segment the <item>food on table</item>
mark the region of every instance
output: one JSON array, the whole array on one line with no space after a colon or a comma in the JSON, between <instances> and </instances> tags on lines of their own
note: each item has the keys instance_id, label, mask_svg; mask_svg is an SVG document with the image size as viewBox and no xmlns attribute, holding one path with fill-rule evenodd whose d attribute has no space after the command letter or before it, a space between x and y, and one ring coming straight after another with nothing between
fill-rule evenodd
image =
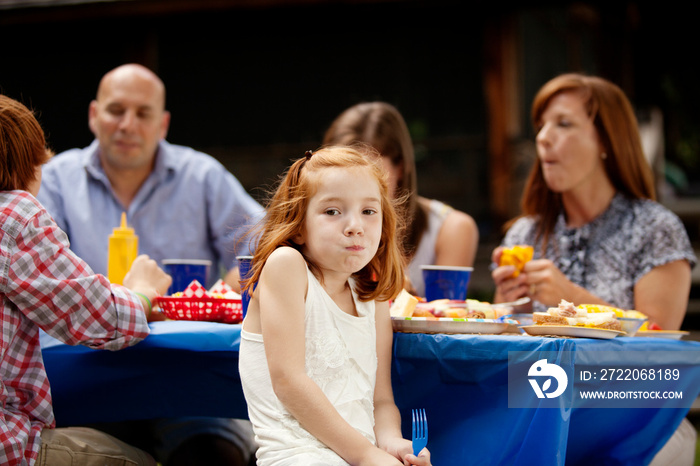
<instances>
[{"instance_id":1,"label":"food on table","mask_svg":"<svg viewBox=\"0 0 700 466\"><path fill-rule=\"evenodd\" d=\"M468 299L465 301L458 301L447 299L437 299L421 305L420 308L427 310L436 317L468 318L469 319L496 319L496 312L491 308L491 304L473 299Z\"/></svg>"},{"instance_id":2,"label":"food on table","mask_svg":"<svg viewBox=\"0 0 700 466\"><path fill-rule=\"evenodd\" d=\"M410 317L414 315L414 311L419 300L405 289L403 289L392 303L390 309L390 315L393 317Z\"/></svg>"},{"instance_id":3,"label":"food on table","mask_svg":"<svg viewBox=\"0 0 700 466\"><path fill-rule=\"evenodd\" d=\"M593 313L614 312L618 318L634 318L645 319L648 317L646 315L638 311L634 310L624 310L610 306L597 304L582 304L578 307Z\"/></svg>"},{"instance_id":4,"label":"food on table","mask_svg":"<svg viewBox=\"0 0 700 466\"><path fill-rule=\"evenodd\" d=\"M638 318L645 319L649 317L641 312L634 310L624 310L623 313L622 317L629 318Z\"/></svg>"},{"instance_id":5,"label":"food on table","mask_svg":"<svg viewBox=\"0 0 700 466\"><path fill-rule=\"evenodd\" d=\"M427 319L428 320L437 320L437 318L433 313L430 308L422 307L416 307L411 317L423 317Z\"/></svg>"},{"instance_id":6,"label":"food on table","mask_svg":"<svg viewBox=\"0 0 700 466\"><path fill-rule=\"evenodd\" d=\"M516 269L512 276L513 278L518 276L523 269L524 265L533 258L534 250L532 246L526 245L515 245L514 247L503 249L500 260L500 266L512 265Z\"/></svg>"},{"instance_id":7,"label":"food on table","mask_svg":"<svg viewBox=\"0 0 700 466\"><path fill-rule=\"evenodd\" d=\"M436 317L459 318L465 318L469 317L476 318L480 318L472 314L470 317L468 306L462 301L454 301L447 299L442 299L438 300L434 300L427 303L426 309Z\"/></svg>"},{"instance_id":8,"label":"food on table","mask_svg":"<svg viewBox=\"0 0 700 466\"><path fill-rule=\"evenodd\" d=\"M636 310L624 310L609 306L594 304L583 304L579 306L586 309L590 312L614 312L618 318L635 319L648 319L648 316ZM648 321L642 324L638 331L642 331L647 330L649 323ZM657 325L652 323L651 325Z\"/></svg>"},{"instance_id":9,"label":"food on table","mask_svg":"<svg viewBox=\"0 0 700 466\"><path fill-rule=\"evenodd\" d=\"M241 296L222 281L217 282L209 291L197 280L193 280L183 292L176 292L169 296L160 296L156 298L156 304L168 319L179 320L210 321L228 323L239 323L242 319L242 313Z\"/></svg>"},{"instance_id":10,"label":"food on table","mask_svg":"<svg viewBox=\"0 0 700 466\"><path fill-rule=\"evenodd\" d=\"M598 304L582 304L577 307L591 313L598 313L613 312L618 317L622 317L624 311L620 309L610 306Z\"/></svg>"},{"instance_id":11,"label":"food on table","mask_svg":"<svg viewBox=\"0 0 700 466\"><path fill-rule=\"evenodd\" d=\"M475 318L479 315L484 316L478 318L495 319L497 316L495 310L492 308L491 303L476 300L472 299L467 299L466 302L468 308L470 312ZM470 314L468 317L472 317Z\"/></svg>"},{"instance_id":12,"label":"food on table","mask_svg":"<svg viewBox=\"0 0 700 466\"><path fill-rule=\"evenodd\" d=\"M533 321L535 325L563 325L616 330L621 330L621 325L617 318L617 313L614 308L608 306L592 305L584 305L576 306L572 303L561 299L559 306L549 308L547 312L533 312Z\"/></svg>"},{"instance_id":13,"label":"food on table","mask_svg":"<svg viewBox=\"0 0 700 466\"><path fill-rule=\"evenodd\" d=\"M207 291L195 278L184 291L171 294L170 297L206 298L227 299L241 299L241 295L236 292L227 284L220 279Z\"/></svg>"},{"instance_id":14,"label":"food on table","mask_svg":"<svg viewBox=\"0 0 700 466\"><path fill-rule=\"evenodd\" d=\"M391 305L390 312L392 317L424 317L430 319L443 318L465 318L494 319L497 317L495 312L490 303L471 299L465 301L459 300L441 299L428 302L422 301L407 292L402 292Z\"/></svg>"},{"instance_id":15,"label":"food on table","mask_svg":"<svg viewBox=\"0 0 700 466\"><path fill-rule=\"evenodd\" d=\"M629 337L635 334L639 331L644 331L649 329L648 316L636 310L624 310L610 306L595 304L583 304L578 307L584 308L589 312L597 313L606 312L614 312L618 319L625 319L625 320L622 324L623 328L622 330L627 332ZM636 328L634 323L629 323L626 319L643 319L645 320L638 329ZM658 327L655 323L651 323L651 325Z\"/></svg>"},{"instance_id":16,"label":"food on table","mask_svg":"<svg viewBox=\"0 0 700 466\"><path fill-rule=\"evenodd\" d=\"M219 279L209 290L208 292L211 297L223 299L241 299L241 295L233 290L230 286L221 279Z\"/></svg>"},{"instance_id":17,"label":"food on table","mask_svg":"<svg viewBox=\"0 0 700 466\"><path fill-rule=\"evenodd\" d=\"M653 322L649 323L650 322L646 322L640 327L639 332L647 331L662 330L663 330L657 323Z\"/></svg>"}]
</instances>

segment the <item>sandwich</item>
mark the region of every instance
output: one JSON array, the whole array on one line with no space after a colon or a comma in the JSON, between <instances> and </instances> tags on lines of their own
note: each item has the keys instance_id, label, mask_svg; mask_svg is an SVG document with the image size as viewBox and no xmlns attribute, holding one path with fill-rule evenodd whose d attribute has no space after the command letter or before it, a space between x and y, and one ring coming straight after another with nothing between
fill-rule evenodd
<instances>
[{"instance_id":1,"label":"sandwich","mask_svg":"<svg viewBox=\"0 0 700 466\"><path fill-rule=\"evenodd\" d=\"M608 306L592 305L585 305L575 306L568 301L562 300L558 307L549 308L546 312L533 312L533 323L536 325L564 325L615 330L621 331L621 325L617 318L617 314L614 308Z\"/></svg>"},{"instance_id":2,"label":"sandwich","mask_svg":"<svg viewBox=\"0 0 700 466\"><path fill-rule=\"evenodd\" d=\"M471 299L463 301L444 299L440 299L427 302L421 301L406 290L402 290L390 307L390 313L392 317L424 317L431 320L443 317L448 318L464 318L495 319L497 316L490 303Z\"/></svg>"}]
</instances>

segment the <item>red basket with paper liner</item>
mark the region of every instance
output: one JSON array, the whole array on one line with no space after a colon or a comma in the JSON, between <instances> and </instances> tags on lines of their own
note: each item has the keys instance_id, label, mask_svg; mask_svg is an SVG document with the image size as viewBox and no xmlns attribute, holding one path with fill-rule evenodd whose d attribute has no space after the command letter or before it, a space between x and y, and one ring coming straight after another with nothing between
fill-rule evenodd
<instances>
[{"instance_id":1,"label":"red basket with paper liner","mask_svg":"<svg viewBox=\"0 0 700 466\"><path fill-rule=\"evenodd\" d=\"M209 292L195 279L182 293L177 293L172 296L158 296L155 301L167 318L175 320L205 321L227 323L240 323L243 317L241 297L220 280Z\"/></svg>"}]
</instances>

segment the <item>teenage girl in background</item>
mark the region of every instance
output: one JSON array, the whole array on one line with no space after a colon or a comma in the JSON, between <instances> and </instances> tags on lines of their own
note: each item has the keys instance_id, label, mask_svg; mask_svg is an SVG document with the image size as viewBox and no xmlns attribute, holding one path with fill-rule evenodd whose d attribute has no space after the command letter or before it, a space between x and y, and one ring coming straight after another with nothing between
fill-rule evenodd
<instances>
[{"instance_id":1,"label":"teenage girl in background","mask_svg":"<svg viewBox=\"0 0 700 466\"><path fill-rule=\"evenodd\" d=\"M389 174L389 188L391 196L401 200L398 211L406 225L406 231L401 244L408 258L406 289L419 296L426 296L421 265L473 266L478 246L479 236L477 224L471 216L440 201L419 196L417 188L417 173L413 143L407 124L397 108L387 102L368 102L355 105L342 112L332 123L324 135L323 145L341 145L368 144L376 150L383 165Z\"/></svg>"}]
</instances>

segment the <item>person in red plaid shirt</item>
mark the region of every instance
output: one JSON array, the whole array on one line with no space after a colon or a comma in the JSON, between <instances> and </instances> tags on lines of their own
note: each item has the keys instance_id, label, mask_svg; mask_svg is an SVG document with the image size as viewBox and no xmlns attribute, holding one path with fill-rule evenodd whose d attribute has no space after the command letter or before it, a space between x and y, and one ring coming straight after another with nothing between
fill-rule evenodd
<instances>
[{"instance_id":1,"label":"person in red plaid shirt","mask_svg":"<svg viewBox=\"0 0 700 466\"><path fill-rule=\"evenodd\" d=\"M43 131L30 110L16 101L0 94L0 297L2 301L2 335L0 343L0 465L80 465L99 458L99 464L111 465L156 464L149 455L99 431L80 428L56 429L48 378L44 368L39 340L39 329L68 344L82 344L95 348L115 350L137 343L147 336L151 300L159 293L165 293L172 279L146 256L138 256L124 280L125 286L111 284L104 276L94 274L88 265L70 250L67 237L35 198L41 184L41 165L50 158Z\"/></svg>"}]
</instances>

